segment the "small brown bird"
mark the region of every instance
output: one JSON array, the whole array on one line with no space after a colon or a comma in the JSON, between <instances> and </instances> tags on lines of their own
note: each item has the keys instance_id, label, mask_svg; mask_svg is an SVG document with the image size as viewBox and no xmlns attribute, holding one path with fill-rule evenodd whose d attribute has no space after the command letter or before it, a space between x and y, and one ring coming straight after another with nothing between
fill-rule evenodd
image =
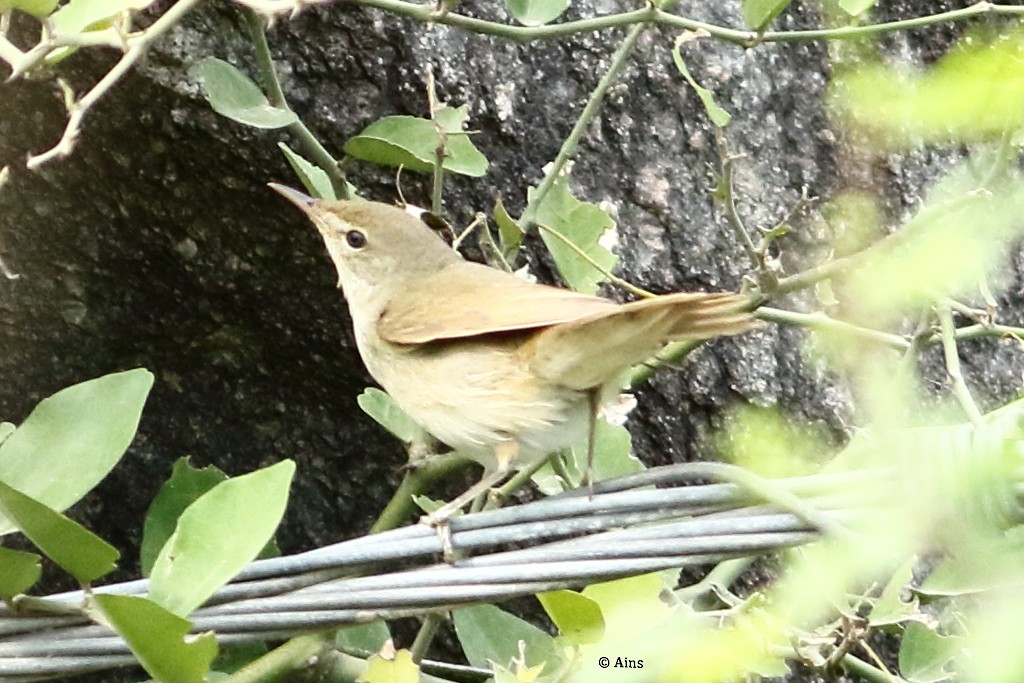
<instances>
[{"instance_id":1,"label":"small brown bird","mask_svg":"<svg viewBox=\"0 0 1024 683\"><path fill-rule=\"evenodd\" d=\"M368 201L320 201L285 186L270 185L309 216L325 241L349 307L359 352L369 372L415 422L440 441L481 464L486 470L481 482L431 517L440 520L493 485L513 469L582 442L590 433L599 407L619 394L621 375L632 366L647 360L669 341L702 339L745 332L755 326L745 297L726 293L679 293L623 304L561 288L529 283L510 274L465 260L416 218L399 208Z\"/></svg>"}]
</instances>

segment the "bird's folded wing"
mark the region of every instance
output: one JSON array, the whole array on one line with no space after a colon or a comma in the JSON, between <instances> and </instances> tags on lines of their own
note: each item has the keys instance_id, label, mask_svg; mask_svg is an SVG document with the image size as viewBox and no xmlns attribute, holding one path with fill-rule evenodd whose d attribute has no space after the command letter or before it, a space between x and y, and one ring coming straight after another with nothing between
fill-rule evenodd
<instances>
[{"instance_id":1,"label":"bird's folded wing","mask_svg":"<svg viewBox=\"0 0 1024 683\"><path fill-rule=\"evenodd\" d=\"M716 336L738 334L754 328L757 324L747 309L751 303L745 296L723 293L677 293L620 305L614 310L547 329L535 336L520 351L537 376L551 382L577 390L585 390L603 385L614 380L625 370L650 358L665 344L673 341L709 339Z\"/></svg>"},{"instance_id":2,"label":"bird's folded wing","mask_svg":"<svg viewBox=\"0 0 1024 683\"><path fill-rule=\"evenodd\" d=\"M395 344L417 344L511 331L535 329L577 320L618 308L618 304L602 298L585 295L565 289L530 283L498 270L470 262L458 262L426 278L412 291L407 291L391 300L378 321L378 333L384 339Z\"/></svg>"}]
</instances>

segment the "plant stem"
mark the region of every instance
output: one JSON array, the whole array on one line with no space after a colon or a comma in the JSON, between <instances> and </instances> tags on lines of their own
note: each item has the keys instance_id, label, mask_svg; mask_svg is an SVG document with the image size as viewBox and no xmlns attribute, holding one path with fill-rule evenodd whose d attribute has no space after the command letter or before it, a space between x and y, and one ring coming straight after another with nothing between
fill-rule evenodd
<instances>
[{"instance_id":1,"label":"plant stem","mask_svg":"<svg viewBox=\"0 0 1024 683\"><path fill-rule=\"evenodd\" d=\"M369 533L377 533L398 527L407 523L416 509L412 496L420 494L433 482L467 466L472 461L451 457L439 457L422 465L410 467L400 485L383 511L370 529Z\"/></svg>"},{"instance_id":2,"label":"plant stem","mask_svg":"<svg viewBox=\"0 0 1024 683\"><path fill-rule=\"evenodd\" d=\"M579 142L591 122L597 114L608 90L617 79L628 57L640 36L650 25L641 22L633 27L614 54L611 64L592 93L569 135L565 140L550 168L538 186L520 220L520 226L525 232L534 226L537 214L546 196L562 173L566 164L575 154ZM648 13L656 10L648 9L641 11Z\"/></svg>"},{"instance_id":3,"label":"plant stem","mask_svg":"<svg viewBox=\"0 0 1024 683\"><path fill-rule=\"evenodd\" d=\"M938 305L937 311L940 324L941 336L947 373L951 380L954 393L970 421L976 426L980 426L983 422L982 415L976 404L964 379L959 358L951 309L946 303Z\"/></svg>"},{"instance_id":4,"label":"plant stem","mask_svg":"<svg viewBox=\"0 0 1024 683\"><path fill-rule=\"evenodd\" d=\"M275 69L261 18L252 9L244 9L243 15L252 36L261 81L270 104L278 108L292 111L286 99ZM337 197L343 199L351 199L346 177L339 161L330 154L302 121L296 116L296 120L285 128L298 139L303 152L320 168L326 173Z\"/></svg>"}]
</instances>

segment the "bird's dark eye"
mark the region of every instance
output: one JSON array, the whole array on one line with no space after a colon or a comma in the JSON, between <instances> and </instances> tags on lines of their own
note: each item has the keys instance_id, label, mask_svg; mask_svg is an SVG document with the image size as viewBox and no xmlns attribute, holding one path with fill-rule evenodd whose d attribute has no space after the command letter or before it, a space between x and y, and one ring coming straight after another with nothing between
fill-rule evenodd
<instances>
[{"instance_id":1,"label":"bird's dark eye","mask_svg":"<svg viewBox=\"0 0 1024 683\"><path fill-rule=\"evenodd\" d=\"M366 236L362 231L356 230L350 230L345 233L345 238L348 245L352 248L358 250L366 246L367 242Z\"/></svg>"}]
</instances>

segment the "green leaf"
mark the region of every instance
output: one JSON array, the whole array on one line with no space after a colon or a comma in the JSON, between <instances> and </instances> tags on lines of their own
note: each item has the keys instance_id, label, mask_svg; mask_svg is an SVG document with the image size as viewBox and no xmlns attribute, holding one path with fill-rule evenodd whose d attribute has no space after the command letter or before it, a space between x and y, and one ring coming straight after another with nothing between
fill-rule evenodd
<instances>
[{"instance_id":1,"label":"green leaf","mask_svg":"<svg viewBox=\"0 0 1024 683\"><path fill-rule=\"evenodd\" d=\"M879 0L838 0L839 7L851 16L859 16L876 5Z\"/></svg>"},{"instance_id":2,"label":"green leaf","mask_svg":"<svg viewBox=\"0 0 1024 683\"><path fill-rule=\"evenodd\" d=\"M1021 53L1024 49L1024 28L1001 33L998 39L986 40L981 35L968 35L957 47L926 70L913 70L881 64L869 65L840 74L831 85L831 99L838 116L865 132L872 133L876 143L891 147L918 147L923 143L963 142L998 139L1006 133L1024 128L1024 69L1020 68Z\"/></svg>"},{"instance_id":3,"label":"green leaf","mask_svg":"<svg viewBox=\"0 0 1024 683\"><path fill-rule=\"evenodd\" d=\"M9 436L15 432L16 427L13 423L5 422L0 422L0 443L3 443Z\"/></svg>"},{"instance_id":4,"label":"green leaf","mask_svg":"<svg viewBox=\"0 0 1024 683\"><path fill-rule=\"evenodd\" d=\"M404 443L408 444L422 442L426 435L423 429L385 392L376 388L368 387L357 398L357 403L361 409L389 432Z\"/></svg>"},{"instance_id":5,"label":"green leaf","mask_svg":"<svg viewBox=\"0 0 1024 683\"><path fill-rule=\"evenodd\" d=\"M111 19L123 12L133 10L137 11L147 8L154 0L71 0L50 17L55 34L72 34L107 28Z\"/></svg>"},{"instance_id":6,"label":"green leaf","mask_svg":"<svg viewBox=\"0 0 1024 683\"><path fill-rule=\"evenodd\" d=\"M267 468L221 482L190 505L180 517L175 531L161 550L152 568L149 597L175 614L186 615L207 600L214 591L233 577L259 554L275 530L285 510L290 483L295 469L294 461L286 460Z\"/></svg>"},{"instance_id":7,"label":"green leaf","mask_svg":"<svg viewBox=\"0 0 1024 683\"><path fill-rule=\"evenodd\" d=\"M310 162L292 150L284 142L279 142L278 146L285 155L291 167L310 194L314 197L321 199L333 201L337 198L328 174L324 170Z\"/></svg>"},{"instance_id":8,"label":"green leaf","mask_svg":"<svg viewBox=\"0 0 1024 683\"><path fill-rule=\"evenodd\" d=\"M217 642L212 632L187 638L191 627L190 622L173 614L151 600L142 597L99 594L93 598L104 618L125 640L146 671L156 680L162 683L202 683L217 652Z\"/></svg>"},{"instance_id":9,"label":"green leaf","mask_svg":"<svg viewBox=\"0 0 1024 683\"><path fill-rule=\"evenodd\" d=\"M181 458L174 463L171 476L162 486L148 509L144 525L140 556L141 569L143 576L149 576L158 554L173 533L179 517L189 505L216 485L229 477L213 465L198 469L190 466L187 458Z\"/></svg>"},{"instance_id":10,"label":"green leaf","mask_svg":"<svg viewBox=\"0 0 1024 683\"><path fill-rule=\"evenodd\" d=\"M710 119L715 126L721 128L729 124L731 120L731 114L719 105L717 103L712 92L696 82L686 66L681 54L681 44L695 34L682 34L675 42L672 53L674 62L678 70L694 90L701 100Z\"/></svg>"},{"instance_id":11,"label":"green leaf","mask_svg":"<svg viewBox=\"0 0 1024 683\"><path fill-rule=\"evenodd\" d=\"M954 657L958 655L963 644L961 638L941 636L933 630L917 622L911 622L907 626L901 642L899 654L899 667L901 676L912 683L931 683L948 679L951 677L948 667Z\"/></svg>"},{"instance_id":12,"label":"green leaf","mask_svg":"<svg viewBox=\"0 0 1024 683\"><path fill-rule=\"evenodd\" d=\"M0 444L0 480L54 510L63 510L76 502L106 476L123 455L135 434L143 406L153 382L153 375L145 369L136 369L99 378L67 388L42 401L19 428ZM0 515L0 535L14 529L12 522Z\"/></svg>"},{"instance_id":13,"label":"green leaf","mask_svg":"<svg viewBox=\"0 0 1024 683\"><path fill-rule=\"evenodd\" d=\"M38 581L41 575L40 555L13 550L0 546L0 599L9 600L15 596L23 593Z\"/></svg>"},{"instance_id":14,"label":"green leaf","mask_svg":"<svg viewBox=\"0 0 1024 683\"><path fill-rule=\"evenodd\" d=\"M568 590L559 590L551 592L538 594L538 598L545 610L560 632L572 645L582 645L596 643L604 636L604 622L600 607L595 601L577 592Z\"/></svg>"},{"instance_id":15,"label":"green leaf","mask_svg":"<svg viewBox=\"0 0 1024 683\"><path fill-rule=\"evenodd\" d=\"M391 638L390 632L386 623L382 620L340 628L335 634L335 644L337 648L345 652L364 658L372 654L378 653Z\"/></svg>"},{"instance_id":16,"label":"green leaf","mask_svg":"<svg viewBox=\"0 0 1024 683\"><path fill-rule=\"evenodd\" d=\"M72 575L80 584L87 584L113 570L119 555L117 550L75 522L0 481L0 512L13 521L19 530L56 563Z\"/></svg>"},{"instance_id":17,"label":"green leaf","mask_svg":"<svg viewBox=\"0 0 1024 683\"><path fill-rule=\"evenodd\" d=\"M403 649L396 652L390 657L376 654L370 657L364 670L357 679L360 683L416 683L421 680L419 667L413 660L410 650Z\"/></svg>"},{"instance_id":18,"label":"green leaf","mask_svg":"<svg viewBox=\"0 0 1024 683\"><path fill-rule=\"evenodd\" d=\"M913 570L917 562L918 557L912 556L895 572L872 608L869 617L870 626L875 627L900 623L916 617L920 611L917 598L912 598L909 602L902 599L903 591L913 582Z\"/></svg>"},{"instance_id":19,"label":"green leaf","mask_svg":"<svg viewBox=\"0 0 1024 683\"><path fill-rule=\"evenodd\" d=\"M267 129L276 129L290 125L298 120L295 114L289 109L272 105L259 87L245 74L227 62L211 57L194 64L189 70L189 77L200 82L208 100L215 111L230 119L256 128Z\"/></svg>"},{"instance_id":20,"label":"green leaf","mask_svg":"<svg viewBox=\"0 0 1024 683\"><path fill-rule=\"evenodd\" d=\"M500 196L493 209L493 217L498 227L501 253L503 258L507 261L511 260L521 247L523 231L507 211Z\"/></svg>"},{"instance_id":21,"label":"green leaf","mask_svg":"<svg viewBox=\"0 0 1024 683\"><path fill-rule=\"evenodd\" d=\"M742 8L743 16L745 23L752 28L760 30L765 27L788 7L792 0L743 0Z\"/></svg>"},{"instance_id":22,"label":"green leaf","mask_svg":"<svg viewBox=\"0 0 1024 683\"><path fill-rule=\"evenodd\" d=\"M432 172L440 139L435 121L409 116L392 116L380 119L346 142L344 149L350 156L366 161L391 166L402 166L407 169L420 172ZM447 133L446 156L442 165L445 170L473 177L480 177L485 174L488 166L487 160L473 144L461 127L468 116L468 107L464 106L457 108L443 107L436 115L439 123Z\"/></svg>"},{"instance_id":23,"label":"green leaf","mask_svg":"<svg viewBox=\"0 0 1024 683\"><path fill-rule=\"evenodd\" d=\"M554 20L564 12L568 5L568 0L506 0L506 5L511 15L520 23L526 26L539 26Z\"/></svg>"},{"instance_id":24,"label":"green leaf","mask_svg":"<svg viewBox=\"0 0 1024 683\"><path fill-rule=\"evenodd\" d=\"M567 178L563 176L556 180L535 213L535 221L557 232L571 242L605 270L610 271L617 261L616 256L599 244L600 238L615 225L609 214L593 204L584 203L573 197L569 190ZM578 291L590 294L595 293L599 283L605 279L604 274L584 259L561 239L542 229L541 236L551 254L560 273L570 287ZM534 202L535 188L528 190L528 202Z\"/></svg>"},{"instance_id":25,"label":"green leaf","mask_svg":"<svg viewBox=\"0 0 1024 683\"><path fill-rule=\"evenodd\" d=\"M525 666L533 666L545 662L554 662L558 659L551 636L531 624L492 605L485 604L455 609L452 614L457 637L469 662L476 667L488 667L489 661L508 668L513 660L519 656L519 640L525 643Z\"/></svg>"},{"instance_id":26,"label":"green leaf","mask_svg":"<svg viewBox=\"0 0 1024 683\"><path fill-rule=\"evenodd\" d=\"M39 19L47 17L57 6L59 0L0 0L0 12L6 12L13 9L22 11Z\"/></svg>"}]
</instances>

